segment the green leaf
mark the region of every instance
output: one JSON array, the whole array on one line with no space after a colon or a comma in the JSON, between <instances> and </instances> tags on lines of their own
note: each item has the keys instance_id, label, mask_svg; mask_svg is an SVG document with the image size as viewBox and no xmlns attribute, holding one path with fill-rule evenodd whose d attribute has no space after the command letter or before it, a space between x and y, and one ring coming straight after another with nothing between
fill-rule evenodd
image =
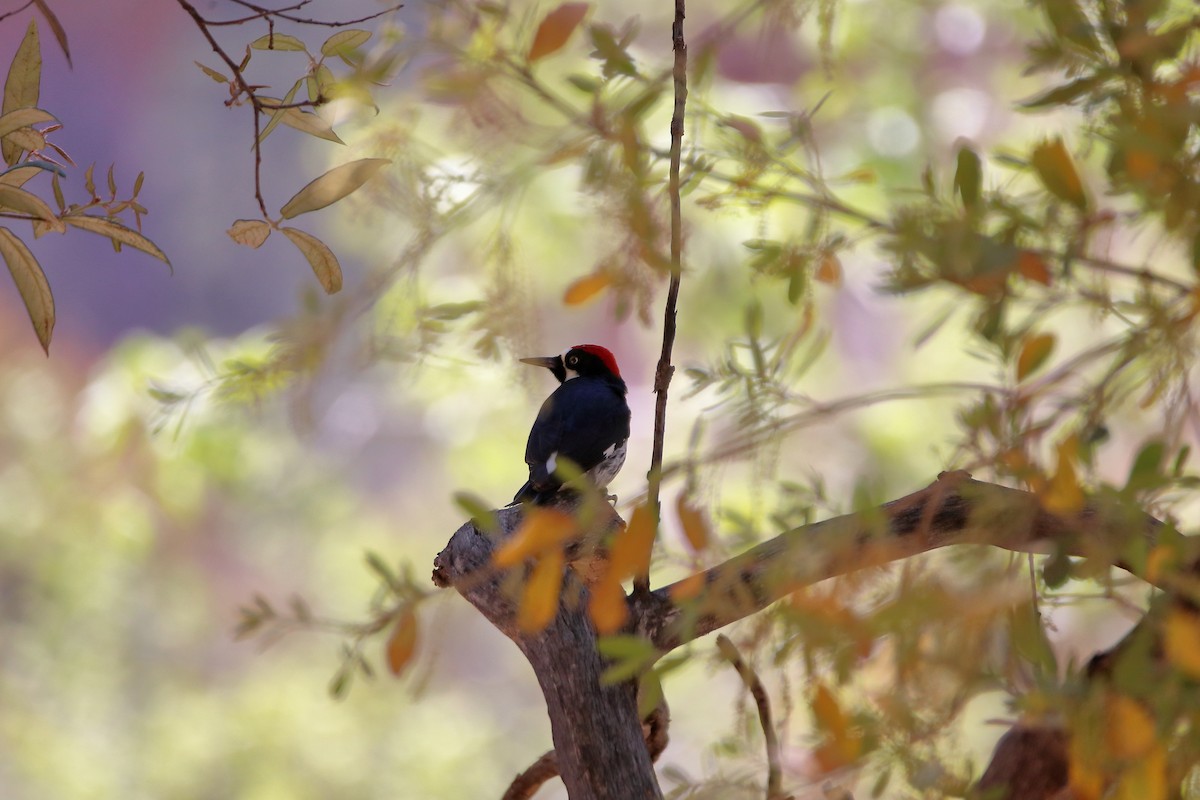
<instances>
[{"instance_id":1,"label":"green leaf","mask_svg":"<svg viewBox=\"0 0 1200 800\"><path fill-rule=\"evenodd\" d=\"M289 110L285 108L276 108L272 114L267 124L261 131L257 141L261 143L283 120ZM284 106L291 104L302 83L301 79L297 80L285 96L282 101L269 97L259 97L265 107Z\"/></svg>"},{"instance_id":2,"label":"green leaf","mask_svg":"<svg viewBox=\"0 0 1200 800\"><path fill-rule=\"evenodd\" d=\"M157 258L170 266L170 261L164 252L148 238L139 233L112 219L79 213L65 216L62 221L77 228L107 237L115 244L127 245Z\"/></svg>"},{"instance_id":3,"label":"green leaf","mask_svg":"<svg viewBox=\"0 0 1200 800\"><path fill-rule=\"evenodd\" d=\"M3 139L3 145L12 144L20 151L38 151L47 147L43 135L35 129L30 127L21 127L9 132Z\"/></svg>"},{"instance_id":4,"label":"green leaf","mask_svg":"<svg viewBox=\"0 0 1200 800\"><path fill-rule=\"evenodd\" d=\"M368 158L347 163L332 169L310 182L292 197L281 209L280 213L283 218L290 219L299 215L324 208L342 199L358 189L380 169L392 162L388 159Z\"/></svg>"},{"instance_id":5,"label":"green leaf","mask_svg":"<svg viewBox=\"0 0 1200 800\"><path fill-rule=\"evenodd\" d=\"M1057 675L1057 664L1054 652L1042 624L1042 619L1032 604L1024 604L1009 611L1010 634L1014 648L1018 655L1038 669L1042 675L1053 677Z\"/></svg>"},{"instance_id":6,"label":"green leaf","mask_svg":"<svg viewBox=\"0 0 1200 800\"><path fill-rule=\"evenodd\" d=\"M262 36L250 43L251 48L259 50L290 51L306 52L306 48L303 42L294 36L283 34L275 33Z\"/></svg>"},{"instance_id":7,"label":"green leaf","mask_svg":"<svg viewBox=\"0 0 1200 800\"><path fill-rule=\"evenodd\" d=\"M453 496L454 502L470 516L477 529L489 534L496 534L500 530L498 518L495 513L486 502L476 495L468 492L456 492Z\"/></svg>"},{"instance_id":8,"label":"green leaf","mask_svg":"<svg viewBox=\"0 0 1200 800\"><path fill-rule=\"evenodd\" d=\"M227 233L234 242L255 249L261 246L268 238L272 230L270 224L262 220L254 220L240 219L235 221Z\"/></svg>"},{"instance_id":9,"label":"green leaf","mask_svg":"<svg viewBox=\"0 0 1200 800\"><path fill-rule=\"evenodd\" d=\"M969 147L964 145L959 148L957 155L957 166L954 178L954 187L961 197L964 207L971 212L978 209L981 194L982 176L981 158Z\"/></svg>"},{"instance_id":10,"label":"green leaf","mask_svg":"<svg viewBox=\"0 0 1200 800\"><path fill-rule=\"evenodd\" d=\"M0 182L0 206L28 214L46 221L54 231L62 233L66 228L48 204L36 195L21 188Z\"/></svg>"},{"instance_id":11,"label":"green leaf","mask_svg":"<svg viewBox=\"0 0 1200 800\"><path fill-rule=\"evenodd\" d=\"M1103 84L1103 80L1094 76L1077 79L1067 84L1052 89L1028 99L1020 102L1019 106L1026 109L1034 109L1055 106L1068 105Z\"/></svg>"},{"instance_id":12,"label":"green leaf","mask_svg":"<svg viewBox=\"0 0 1200 800\"><path fill-rule=\"evenodd\" d=\"M40 93L40 78L42 62L36 24L35 20L31 19L25 35L17 49L10 66L5 85L3 102L0 106L0 113L6 114L21 108L36 107ZM13 165L19 157L22 149L15 141L0 142L0 153L7 164Z\"/></svg>"},{"instance_id":13,"label":"green leaf","mask_svg":"<svg viewBox=\"0 0 1200 800\"><path fill-rule=\"evenodd\" d=\"M43 15L63 53L69 68L73 68L68 42L65 30L58 19L49 6L44 0L33 0L34 4Z\"/></svg>"},{"instance_id":14,"label":"green leaf","mask_svg":"<svg viewBox=\"0 0 1200 800\"><path fill-rule=\"evenodd\" d=\"M1126 491L1136 491L1161 486L1165 481L1161 468L1164 460L1165 446L1162 441L1152 440L1144 445L1138 453L1131 467L1125 487Z\"/></svg>"},{"instance_id":15,"label":"green leaf","mask_svg":"<svg viewBox=\"0 0 1200 800\"><path fill-rule=\"evenodd\" d=\"M1088 202L1082 183L1071 156L1061 138L1057 138L1044 142L1035 147L1030 160L1042 183L1051 193L1082 211L1087 210Z\"/></svg>"},{"instance_id":16,"label":"green leaf","mask_svg":"<svg viewBox=\"0 0 1200 800\"><path fill-rule=\"evenodd\" d=\"M5 261L23 301L37 337L47 355L55 322L55 313L53 297L43 271L28 247L14 234L6 228L0 228L0 255Z\"/></svg>"},{"instance_id":17,"label":"green leaf","mask_svg":"<svg viewBox=\"0 0 1200 800\"><path fill-rule=\"evenodd\" d=\"M231 80L222 73L205 65L198 61L194 61L195 65L215 82L223 84L227 84Z\"/></svg>"},{"instance_id":18,"label":"green leaf","mask_svg":"<svg viewBox=\"0 0 1200 800\"><path fill-rule=\"evenodd\" d=\"M0 137L5 136L18 129L40 123L57 121L55 117L42 109L28 107L12 110L0 116Z\"/></svg>"},{"instance_id":19,"label":"green leaf","mask_svg":"<svg viewBox=\"0 0 1200 800\"><path fill-rule=\"evenodd\" d=\"M615 635L602 637L596 643L601 655L612 663L601 676L601 684L612 685L632 678L649 668L657 657L659 653L652 643L643 637L634 635Z\"/></svg>"},{"instance_id":20,"label":"green leaf","mask_svg":"<svg viewBox=\"0 0 1200 800\"><path fill-rule=\"evenodd\" d=\"M322 287L327 294L337 293L342 287L342 272L335 255L321 240L301 230L293 228L280 228L281 232L296 246L308 261Z\"/></svg>"},{"instance_id":21,"label":"green leaf","mask_svg":"<svg viewBox=\"0 0 1200 800\"><path fill-rule=\"evenodd\" d=\"M1101 49L1092 23L1076 0L1041 0L1041 5L1056 33L1061 37L1093 53L1100 53Z\"/></svg>"},{"instance_id":22,"label":"green leaf","mask_svg":"<svg viewBox=\"0 0 1200 800\"><path fill-rule=\"evenodd\" d=\"M347 29L334 34L327 39L321 46L320 50L323 56L341 56L345 54L352 53L368 41L372 35L371 31L359 29Z\"/></svg>"}]
</instances>

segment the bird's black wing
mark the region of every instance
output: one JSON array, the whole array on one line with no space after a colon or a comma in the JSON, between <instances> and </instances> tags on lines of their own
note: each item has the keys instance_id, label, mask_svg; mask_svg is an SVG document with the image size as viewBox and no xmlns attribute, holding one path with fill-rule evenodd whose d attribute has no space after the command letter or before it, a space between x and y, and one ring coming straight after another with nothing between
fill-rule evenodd
<instances>
[{"instance_id":1,"label":"bird's black wing","mask_svg":"<svg viewBox=\"0 0 1200 800\"><path fill-rule=\"evenodd\" d=\"M629 438L630 413L621 393L607 382L579 376L560 385L542 405L528 440L525 459L530 469L530 486L537 491L555 490L562 482L555 477L549 463L552 457L558 462L568 459L585 472L600 463L611 446Z\"/></svg>"}]
</instances>

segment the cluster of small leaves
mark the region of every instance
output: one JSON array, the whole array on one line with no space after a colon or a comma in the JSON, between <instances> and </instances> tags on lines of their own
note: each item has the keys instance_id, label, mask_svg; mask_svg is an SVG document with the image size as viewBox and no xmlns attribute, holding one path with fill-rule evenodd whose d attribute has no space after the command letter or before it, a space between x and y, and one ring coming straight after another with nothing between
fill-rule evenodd
<instances>
[{"instance_id":1,"label":"cluster of small leaves","mask_svg":"<svg viewBox=\"0 0 1200 800\"><path fill-rule=\"evenodd\" d=\"M285 610L277 608L261 595L256 595L251 603L242 607L235 633L238 638L258 637L266 646L294 632L316 632L331 633L344 639L341 649L341 663L330 682L329 691L336 698L345 697L355 676L372 679L376 671L365 649L378 635L386 633L383 660L390 672L397 678L407 671L415 655L419 637L418 608L429 593L421 582L416 581L409 564L396 570L377 554L368 552L365 561L378 583L370 604L368 618L362 621L339 621L316 617L302 597L293 597Z\"/></svg>"},{"instance_id":2,"label":"cluster of small leaves","mask_svg":"<svg viewBox=\"0 0 1200 800\"><path fill-rule=\"evenodd\" d=\"M117 252L127 245L171 264L161 249L141 233L141 218L149 212L138 200L144 177L140 172L128 197L119 200L113 166L107 173L108 198L101 198L94 183L92 165L85 170L84 183L88 198L84 203L67 203L61 182L75 162L48 137L62 127L55 116L39 107L42 58L36 21L32 19L9 65L0 112L0 151L6 168L0 172L0 217L31 222L34 239L51 232L62 234L70 227L107 237ZM56 319L53 295L42 267L26 243L8 228L0 227L0 257L5 261L41 345L48 354ZM26 188L30 181L48 176L57 212L42 197ZM45 2L36 4L48 21L69 61L65 34ZM120 218L127 213L133 216L134 228L123 223Z\"/></svg>"},{"instance_id":3,"label":"cluster of small leaves","mask_svg":"<svg viewBox=\"0 0 1200 800\"><path fill-rule=\"evenodd\" d=\"M344 144L329 122L315 110L341 98L376 107L370 89L381 84L397 69L396 56L387 54L374 58L365 57L362 49L374 35L368 29L346 28L327 36L316 53L310 52L306 43L296 36L275 31L276 19L312 26L343 27L349 23L295 19L287 9L271 10L254 6L256 14L240 20L215 21L206 18L184 0L179 4L190 15L225 64L225 71L197 62L197 67L213 81L228 86L227 106L251 105L253 115L255 171L255 193L262 219L238 219L227 232L235 242L255 249L262 245L274 230L279 230L306 259L326 294L340 292L343 282L342 268L334 252L319 238L298 228L282 226L282 221L330 206L356 191L391 160L376 158L361 159L337 166L307 184L279 209L277 220L268 213L260 178L262 144L281 124L314 137L337 144ZM270 87L252 84L245 75L255 52L280 52L302 54L307 64L304 72L281 98L259 92ZM247 23L256 21L266 22L269 31L248 44L240 62L235 62L215 39L210 29L216 26ZM328 64L340 61L351 71L338 78ZM395 10L395 6L364 18L373 19ZM295 99L303 86L307 100Z\"/></svg>"}]
</instances>

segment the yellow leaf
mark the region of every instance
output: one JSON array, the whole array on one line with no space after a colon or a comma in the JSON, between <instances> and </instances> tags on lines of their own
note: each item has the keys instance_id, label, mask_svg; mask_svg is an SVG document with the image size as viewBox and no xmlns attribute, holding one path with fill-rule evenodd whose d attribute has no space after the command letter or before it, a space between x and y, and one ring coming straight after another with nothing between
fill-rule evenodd
<instances>
[{"instance_id":1,"label":"yellow leaf","mask_svg":"<svg viewBox=\"0 0 1200 800\"><path fill-rule=\"evenodd\" d=\"M215 82L225 84L229 82L229 79L220 72L205 65L198 61L194 61L197 67Z\"/></svg>"},{"instance_id":2,"label":"yellow leaf","mask_svg":"<svg viewBox=\"0 0 1200 800\"><path fill-rule=\"evenodd\" d=\"M35 21L31 19L24 37L19 45L11 63L5 84L3 103L0 107L0 113L7 113L21 108L36 107L40 93L40 76L42 63L38 33ZM21 152L21 147L12 141L0 142L0 148L4 161L10 165L15 163Z\"/></svg>"},{"instance_id":3,"label":"yellow leaf","mask_svg":"<svg viewBox=\"0 0 1200 800\"><path fill-rule=\"evenodd\" d=\"M40 266L27 246L14 234L6 228L0 228L0 255L5 261L24 304L38 339L47 354L55 322L54 302L49 285Z\"/></svg>"},{"instance_id":4,"label":"yellow leaf","mask_svg":"<svg viewBox=\"0 0 1200 800\"><path fill-rule=\"evenodd\" d=\"M64 222L75 227L105 236L115 243L127 245L149 254L170 265L169 259L153 242L141 234L112 219L84 214L71 214L62 218Z\"/></svg>"},{"instance_id":5,"label":"yellow leaf","mask_svg":"<svg viewBox=\"0 0 1200 800\"><path fill-rule=\"evenodd\" d=\"M1078 451L1078 444L1075 436L1068 436L1057 446L1057 468L1041 497L1042 506L1050 512L1058 514L1071 514L1080 511L1084 504L1084 495L1076 477L1075 462Z\"/></svg>"},{"instance_id":6,"label":"yellow leaf","mask_svg":"<svg viewBox=\"0 0 1200 800\"><path fill-rule=\"evenodd\" d=\"M1095 763L1095 754L1087 752L1077 736L1073 736L1069 750L1069 775L1068 784L1074 800L1100 800L1105 788L1105 780L1104 776Z\"/></svg>"},{"instance_id":7,"label":"yellow leaf","mask_svg":"<svg viewBox=\"0 0 1200 800\"><path fill-rule=\"evenodd\" d=\"M271 233L271 226L263 220L254 220L240 219L235 221L227 233L234 242L253 248L257 248L263 244Z\"/></svg>"},{"instance_id":8,"label":"yellow leaf","mask_svg":"<svg viewBox=\"0 0 1200 800\"><path fill-rule=\"evenodd\" d=\"M0 183L0 206L34 216L46 222L53 231L60 232L65 231L65 226L50 207L38 196L15 186Z\"/></svg>"},{"instance_id":9,"label":"yellow leaf","mask_svg":"<svg viewBox=\"0 0 1200 800\"><path fill-rule=\"evenodd\" d=\"M1156 743L1150 751L1125 769L1118 780L1112 796L1114 800L1165 800L1169 797L1167 761L1163 748Z\"/></svg>"},{"instance_id":10,"label":"yellow leaf","mask_svg":"<svg viewBox=\"0 0 1200 800\"><path fill-rule=\"evenodd\" d=\"M259 99L264 108L275 108L266 125L262 128L256 141L260 143L280 124L287 115L288 109L278 107L289 105L293 102L295 95L304 81L297 80L281 100L272 97L260 96Z\"/></svg>"},{"instance_id":11,"label":"yellow leaf","mask_svg":"<svg viewBox=\"0 0 1200 800\"><path fill-rule=\"evenodd\" d=\"M618 579L614 579L611 570L590 589L588 612L598 633L602 635L610 635L619 631L629 617L625 594Z\"/></svg>"},{"instance_id":12,"label":"yellow leaf","mask_svg":"<svg viewBox=\"0 0 1200 800\"><path fill-rule=\"evenodd\" d=\"M337 293L342 287L342 274L339 262L334 254L323 242L312 235L298 229L285 227L280 230L300 251L308 261L322 287L327 294Z\"/></svg>"},{"instance_id":13,"label":"yellow leaf","mask_svg":"<svg viewBox=\"0 0 1200 800\"><path fill-rule=\"evenodd\" d=\"M1017 381L1020 382L1044 365L1049 358L1056 344L1055 335L1047 333L1033 335L1026 338L1023 343L1017 360L1016 373Z\"/></svg>"},{"instance_id":14,"label":"yellow leaf","mask_svg":"<svg viewBox=\"0 0 1200 800\"><path fill-rule=\"evenodd\" d=\"M323 56L339 56L352 54L372 37L371 31L360 29L346 29L332 35L320 47Z\"/></svg>"},{"instance_id":15,"label":"yellow leaf","mask_svg":"<svg viewBox=\"0 0 1200 800\"><path fill-rule=\"evenodd\" d=\"M388 159L368 158L358 160L333 168L309 183L293 196L281 209L280 213L283 218L287 219L326 207L354 192L382 168L392 162Z\"/></svg>"},{"instance_id":16,"label":"yellow leaf","mask_svg":"<svg viewBox=\"0 0 1200 800\"><path fill-rule=\"evenodd\" d=\"M1126 695L1112 694L1107 699L1106 709L1107 715L1107 724L1106 731L1109 754L1120 759L1136 759L1144 756L1157 746L1157 736L1153 716L1139 703Z\"/></svg>"},{"instance_id":17,"label":"yellow leaf","mask_svg":"<svg viewBox=\"0 0 1200 800\"><path fill-rule=\"evenodd\" d=\"M493 563L500 568L510 567L551 550L560 548L562 544L573 538L576 533L576 521L571 515L555 510L531 506L527 511L521 525L509 540L493 554Z\"/></svg>"},{"instance_id":18,"label":"yellow leaf","mask_svg":"<svg viewBox=\"0 0 1200 800\"><path fill-rule=\"evenodd\" d=\"M1088 203L1081 180L1072 159L1061 138L1057 138L1042 143L1035 147L1031 157L1031 162L1043 184L1052 194L1081 210L1086 210Z\"/></svg>"},{"instance_id":19,"label":"yellow leaf","mask_svg":"<svg viewBox=\"0 0 1200 800\"><path fill-rule=\"evenodd\" d=\"M416 648L418 633L418 624L416 616L411 608L406 607L399 612L394 626L386 645L386 655L389 668L393 675L399 676L411 660Z\"/></svg>"},{"instance_id":20,"label":"yellow leaf","mask_svg":"<svg viewBox=\"0 0 1200 800\"><path fill-rule=\"evenodd\" d=\"M600 272L588 275L573 282L565 291L563 301L567 305L575 305L582 304L596 295L611 284L611 277L606 273Z\"/></svg>"},{"instance_id":21,"label":"yellow leaf","mask_svg":"<svg viewBox=\"0 0 1200 800\"><path fill-rule=\"evenodd\" d=\"M324 140L340 144L345 144L336 133L329 122L317 114L295 108L284 109L284 114L281 120L284 125Z\"/></svg>"},{"instance_id":22,"label":"yellow leaf","mask_svg":"<svg viewBox=\"0 0 1200 800\"><path fill-rule=\"evenodd\" d=\"M686 537L693 550L698 551L705 549L711 538L706 517L691 504L687 496L681 492L677 499L677 512Z\"/></svg>"},{"instance_id":23,"label":"yellow leaf","mask_svg":"<svg viewBox=\"0 0 1200 800\"><path fill-rule=\"evenodd\" d=\"M1178 670L1191 679L1200 679L1200 616L1182 609L1172 609L1166 619L1163 632L1165 653L1167 658Z\"/></svg>"},{"instance_id":24,"label":"yellow leaf","mask_svg":"<svg viewBox=\"0 0 1200 800\"><path fill-rule=\"evenodd\" d=\"M0 138L20 128L42 123L55 122L56 118L44 110L32 107L26 107L7 112L0 116Z\"/></svg>"},{"instance_id":25,"label":"yellow leaf","mask_svg":"<svg viewBox=\"0 0 1200 800\"><path fill-rule=\"evenodd\" d=\"M581 22L589 9L591 4L582 2L574 2L563 4L547 14L540 24L534 38L527 57L529 62L534 62L561 49Z\"/></svg>"},{"instance_id":26,"label":"yellow leaf","mask_svg":"<svg viewBox=\"0 0 1200 800\"><path fill-rule=\"evenodd\" d=\"M251 42L250 47L254 49L281 51L306 51L305 46L302 41L292 35L276 33L268 33Z\"/></svg>"},{"instance_id":27,"label":"yellow leaf","mask_svg":"<svg viewBox=\"0 0 1200 800\"><path fill-rule=\"evenodd\" d=\"M73 66L65 30L58 19L45 0L33 0L34 4L42 14L53 33L63 53L69 68L73 68Z\"/></svg>"},{"instance_id":28,"label":"yellow leaf","mask_svg":"<svg viewBox=\"0 0 1200 800\"><path fill-rule=\"evenodd\" d=\"M528 634L540 632L553 620L557 612L564 566L564 555L561 549L553 549L543 554L537 561L525 585L517 616L517 623L520 630Z\"/></svg>"},{"instance_id":29,"label":"yellow leaf","mask_svg":"<svg viewBox=\"0 0 1200 800\"><path fill-rule=\"evenodd\" d=\"M617 534L611 550L609 568L617 583L631 576L642 576L648 574L650 560L657 526L652 512L648 505L642 504L635 509L626 528Z\"/></svg>"}]
</instances>

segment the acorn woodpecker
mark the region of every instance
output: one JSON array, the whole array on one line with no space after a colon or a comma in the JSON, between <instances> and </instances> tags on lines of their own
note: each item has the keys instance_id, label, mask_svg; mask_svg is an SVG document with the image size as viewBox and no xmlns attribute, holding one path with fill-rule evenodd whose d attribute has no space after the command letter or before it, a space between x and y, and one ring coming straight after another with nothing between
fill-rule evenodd
<instances>
[{"instance_id":1,"label":"acorn woodpecker","mask_svg":"<svg viewBox=\"0 0 1200 800\"><path fill-rule=\"evenodd\" d=\"M566 459L581 470L597 489L604 490L625 462L630 426L630 411L625 398L627 389L611 351L596 344L576 345L560 356L519 359L524 363L546 367L561 384L541 406L528 438L525 459L529 467L529 479L514 496L513 504L529 501L539 504L547 502L562 488L563 480L556 472L558 461Z\"/></svg>"}]
</instances>

